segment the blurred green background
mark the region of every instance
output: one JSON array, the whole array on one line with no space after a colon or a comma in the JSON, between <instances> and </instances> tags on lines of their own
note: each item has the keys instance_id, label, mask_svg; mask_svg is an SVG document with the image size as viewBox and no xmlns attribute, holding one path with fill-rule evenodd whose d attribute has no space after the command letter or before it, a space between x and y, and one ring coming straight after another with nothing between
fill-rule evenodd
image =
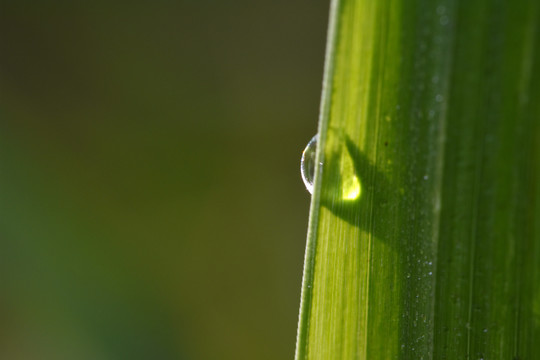
<instances>
[{"instance_id":1,"label":"blurred green background","mask_svg":"<svg viewBox=\"0 0 540 360\"><path fill-rule=\"evenodd\" d=\"M95 359L293 359L303 261L310 198L298 174L301 150L316 131L328 10L328 1L159 1L149 2L94 1L90 2L4 1L0 9L0 360Z\"/></svg>"}]
</instances>

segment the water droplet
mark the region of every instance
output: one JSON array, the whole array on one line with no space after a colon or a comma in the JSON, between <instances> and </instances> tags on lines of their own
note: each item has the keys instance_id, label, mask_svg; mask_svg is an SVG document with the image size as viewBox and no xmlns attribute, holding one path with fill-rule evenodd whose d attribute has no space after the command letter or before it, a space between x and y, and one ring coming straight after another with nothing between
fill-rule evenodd
<instances>
[{"instance_id":1,"label":"water droplet","mask_svg":"<svg viewBox=\"0 0 540 360\"><path fill-rule=\"evenodd\" d=\"M313 193L314 179L315 175L316 153L318 135L315 135L309 142L304 150L302 154L301 163L301 172L302 178L307 190L312 194Z\"/></svg>"},{"instance_id":2,"label":"water droplet","mask_svg":"<svg viewBox=\"0 0 540 360\"><path fill-rule=\"evenodd\" d=\"M353 201L359 198L361 194L361 187L360 180L356 173L354 161L343 139L343 135L337 134L337 137L331 137L331 146L329 166L334 166L330 171L337 176L331 179L326 185L327 189L331 187L336 190L339 189L341 200ZM301 162L301 176L308 191L313 195L315 174L316 156L318 141L318 135L315 135L309 142L303 152ZM322 161L319 166L323 165ZM337 190L334 194L338 194Z\"/></svg>"}]
</instances>

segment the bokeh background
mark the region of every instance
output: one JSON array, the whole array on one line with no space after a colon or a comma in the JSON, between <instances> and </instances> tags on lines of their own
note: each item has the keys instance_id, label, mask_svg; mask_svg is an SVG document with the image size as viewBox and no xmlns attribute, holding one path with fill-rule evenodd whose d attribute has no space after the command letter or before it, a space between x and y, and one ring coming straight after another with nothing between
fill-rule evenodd
<instances>
[{"instance_id":1,"label":"bokeh background","mask_svg":"<svg viewBox=\"0 0 540 360\"><path fill-rule=\"evenodd\" d=\"M76 2L70 1L2 1L0 10L0 360L113 359L293 359L310 196L299 177L299 161L302 148L316 132L329 1L310 0L261 2L246 0L222 1L200 0L138 2L104 1Z\"/></svg>"}]
</instances>

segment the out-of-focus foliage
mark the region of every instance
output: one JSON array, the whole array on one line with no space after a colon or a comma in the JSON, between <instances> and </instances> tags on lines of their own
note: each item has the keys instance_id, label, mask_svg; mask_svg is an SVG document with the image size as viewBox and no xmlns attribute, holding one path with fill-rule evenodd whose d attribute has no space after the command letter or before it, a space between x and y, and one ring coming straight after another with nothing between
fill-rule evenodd
<instances>
[{"instance_id":1,"label":"out-of-focus foliage","mask_svg":"<svg viewBox=\"0 0 540 360\"><path fill-rule=\"evenodd\" d=\"M72 2L5 1L0 6L0 358L12 360L82 359L284 359L293 355L300 279L309 197L298 174L301 149L316 130L328 6L327 2L178 1L131 2L109 1Z\"/></svg>"}]
</instances>

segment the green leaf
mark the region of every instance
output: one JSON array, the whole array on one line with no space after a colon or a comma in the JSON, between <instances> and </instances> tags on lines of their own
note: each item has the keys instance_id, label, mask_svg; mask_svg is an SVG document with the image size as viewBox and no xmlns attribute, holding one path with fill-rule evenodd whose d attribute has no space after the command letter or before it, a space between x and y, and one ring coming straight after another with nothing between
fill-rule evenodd
<instances>
[{"instance_id":1,"label":"green leaf","mask_svg":"<svg viewBox=\"0 0 540 360\"><path fill-rule=\"evenodd\" d=\"M317 154L316 174L310 216L296 354L296 359L535 359L540 353L540 71L539 3L535 0L523 1L333 0L331 10Z\"/></svg>"}]
</instances>

